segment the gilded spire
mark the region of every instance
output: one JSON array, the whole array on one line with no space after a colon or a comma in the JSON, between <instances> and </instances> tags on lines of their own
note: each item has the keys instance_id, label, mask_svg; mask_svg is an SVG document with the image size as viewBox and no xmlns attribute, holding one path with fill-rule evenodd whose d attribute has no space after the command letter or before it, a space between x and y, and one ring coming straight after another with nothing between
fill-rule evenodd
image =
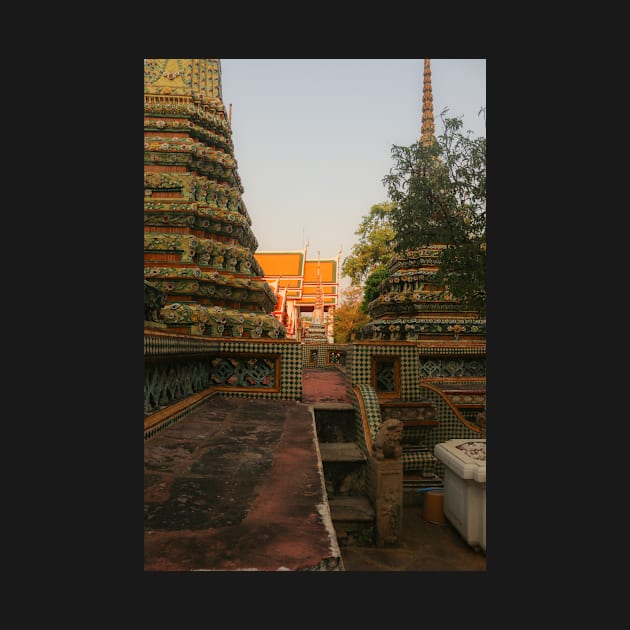
<instances>
[{"instance_id":1,"label":"gilded spire","mask_svg":"<svg viewBox=\"0 0 630 630\"><path fill-rule=\"evenodd\" d=\"M435 133L433 109L433 102L431 80L430 58L424 58L424 75L422 101L422 115L421 138L422 143L426 146L436 142Z\"/></svg>"}]
</instances>

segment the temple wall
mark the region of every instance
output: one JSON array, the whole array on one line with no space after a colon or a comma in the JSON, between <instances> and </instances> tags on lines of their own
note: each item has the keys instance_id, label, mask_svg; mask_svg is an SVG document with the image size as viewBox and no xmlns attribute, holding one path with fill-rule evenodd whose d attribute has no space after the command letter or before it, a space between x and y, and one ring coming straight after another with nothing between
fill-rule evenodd
<instances>
[{"instance_id":1,"label":"temple wall","mask_svg":"<svg viewBox=\"0 0 630 630\"><path fill-rule=\"evenodd\" d=\"M302 346L302 359L303 367L308 368L323 368L335 366L345 366L346 362L346 357L349 345L345 344L308 344L304 343Z\"/></svg>"},{"instance_id":2,"label":"temple wall","mask_svg":"<svg viewBox=\"0 0 630 630\"><path fill-rule=\"evenodd\" d=\"M420 379L457 379L459 383L486 376L485 346L481 349L469 350L465 348L446 350L436 347L432 348L412 343L380 342L368 341L344 345L348 395L352 396L352 386L366 384L376 385L375 389L379 394L402 400L415 400L422 396ZM373 374L377 382L373 383Z\"/></svg>"},{"instance_id":3,"label":"temple wall","mask_svg":"<svg viewBox=\"0 0 630 630\"><path fill-rule=\"evenodd\" d=\"M214 391L226 395L268 399L302 400L302 352L300 343L292 340L256 340L220 338L172 334L155 330L145 329L144 338L144 407L145 421L149 416L203 392Z\"/></svg>"},{"instance_id":4,"label":"temple wall","mask_svg":"<svg viewBox=\"0 0 630 630\"><path fill-rule=\"evenodd\" d=\"M363 343L359 342L351 345L351 349L348 353L346 367L348 392L350 396L352 385L372 384L372 365L373 357L377 357L385 361L398 359L398 398L405 400L412 400L419 395L419 361L418 350L414 345L386 342L367 342Z\"/></svg>"}]
</instances>

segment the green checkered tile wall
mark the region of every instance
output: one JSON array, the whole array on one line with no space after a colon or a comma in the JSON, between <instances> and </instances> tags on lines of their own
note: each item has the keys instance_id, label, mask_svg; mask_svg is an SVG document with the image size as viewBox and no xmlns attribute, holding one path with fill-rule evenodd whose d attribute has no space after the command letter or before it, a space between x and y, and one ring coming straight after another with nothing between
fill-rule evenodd
<instances>
[{"instance_id":1,"label":"green checkered tile wall","mask_svg":"<svg viewBox=\"0 0 630 630\"><path fill-rule=\"evenodd\" d=\"M334 360L331 360L331 354L336 353L339 357L338 364L345 365L348 345L342 344L305 344L302 345L302 354L303 366L307 368L323 368L332 366L336 364Z\"/></svg>"},{"instance_id":2,"label":"green checkered tile wall","mask_svg":"<svg viewBox=\"0 0 630 630\"><path fill-rule=\"evenodd\" d=\"M231 355L237 362L240 356L245 360L250 356L266 355L271 358L263 360L272 368L274 356L280 365L279 383L274 387L269 387L279 391L242 391L227 392L228 395L267 399L283 399L302 400L302 362L301 343L289 340L235 340L224 338L207 339L180 335L164 335L145 333L144 339L145 367L145 413L151 413L180 400L189 395L212 385L210 377L212 370L208 367L219 352ZM173 355L172 361L167 360ZM152 360L160 358L158 362Z\"/></svg>"},{"instance_id":3,"label":"green checkered tile wall","mask_svg":"<svg viewBox=\"0 0 630 630\"><path fill-rule=\"evenodd\" d=\"M371 362L373 356L391 356L400 358L400 385L401 389L399 397L403 400L413 400L419 396L419 361L417 348L411 344L369 343L353 344L351 352L347 353L347 373L349 381L354 385L365 384L371 384Z\"/></svg>"},{"instance_id":4,"label":"green checkered tile wall","mask_svg":"<svg viewBox=\"0 0 630 630\"><path fill-rule=\"evenodd\" d=\"M430 476L436 474L436 469L439 462L430 450L422 447L406 446L403 450L402 456L403 468L403 472L418 472L425 476Z\"/></svg>"},{"instance_id":5,"label":"green checkered tile wall","mask_svg":"<svg viewBox=\"0 0 630 630\"><path fill-rule=\"evenodd\" d=\"M368 448L365 434L359 396L365 408L366 418L370 434L370 438L373 445L377 433L381 423L381 416L379 402L374 388L368 384L360 384L356 387L360 390L358 395L353 391L350 397L355 411L355 436L363 436L362 440L357 439L359 446L366 455L372 455Z\"/></svg>"},{"instance_id":6,"label":"green checkered tile wall","mask_svg":"<svg viewBox=\"0 0 630 630\"><path fill-rule=\"evenodd\" d=\"M240 354L250 354L261 353L279 356L281 369L280 376L280 392L222 392L228 395L242 397L268 399L283 399L302 400L302 362L301 344L297 342L267 342L245 341L233 341L221 340L220 345L220 351L238 356Z\"/></svg>"},{"instance_id":7,"label":"green checkered tile wall","mask_svg":"<svg viewBox=\"0 0 630 630\"><path fill-rule=\"evenodd\" d=\"M436 444L444 442L451 439L480 439L480 433L471 429L463 423L461 421L442 395L429 387L421 386L421 396L430 400L436 411L439 424L432 432L433 444L430 445L432 453ZM444 464L437 459L435 473L441 477L444 476Z\"/></svg>"}]
</instances>

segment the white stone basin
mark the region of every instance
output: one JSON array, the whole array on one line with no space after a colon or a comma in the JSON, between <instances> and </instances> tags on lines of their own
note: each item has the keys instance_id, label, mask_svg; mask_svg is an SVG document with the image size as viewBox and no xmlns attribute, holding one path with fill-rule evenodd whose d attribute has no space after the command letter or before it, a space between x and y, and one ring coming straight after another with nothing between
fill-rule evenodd
<instances>
[{"instance_id":1,"label":"white stone basin","mask_svg":"<svg viewBox=\"0 0 630 630\"><path fill-rule=\"evenodd\" d=\"M486 549L486 439L454 439L435 445L434 454L445 465L444 488L444 514L471 546Z\"/></svg>"}]
</instances>

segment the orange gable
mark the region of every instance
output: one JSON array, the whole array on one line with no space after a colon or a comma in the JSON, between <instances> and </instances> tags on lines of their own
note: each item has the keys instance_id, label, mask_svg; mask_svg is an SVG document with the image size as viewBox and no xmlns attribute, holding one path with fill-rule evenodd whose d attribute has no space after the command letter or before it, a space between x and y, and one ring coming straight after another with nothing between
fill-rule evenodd
<instances>
[{"instance_id":1,"label":"orange gable","mask_svg":"<svg viewBox=\"0 0 630 630\"><path fill-rule=\"evenodd\" d=\"M337 271L336 267L337 263L335 260L319 260L321 283L331 282L336 283L337 281ZM318 282L318 260L309 260L305 262L304 269L304 282Z\"/></svg>"},{"instance_id":2,"label":"orange gable","mask_svg":"<svg viewBox=\"0 0 630 630\"><path fill-rule=\"evenodd\" d=\"M301 276L303 271L304 261L304 252L259 252L254 254L255 258L261 266L265 277L282 276L280 277L293 276Z\"/></svg>"}]
</instances>

